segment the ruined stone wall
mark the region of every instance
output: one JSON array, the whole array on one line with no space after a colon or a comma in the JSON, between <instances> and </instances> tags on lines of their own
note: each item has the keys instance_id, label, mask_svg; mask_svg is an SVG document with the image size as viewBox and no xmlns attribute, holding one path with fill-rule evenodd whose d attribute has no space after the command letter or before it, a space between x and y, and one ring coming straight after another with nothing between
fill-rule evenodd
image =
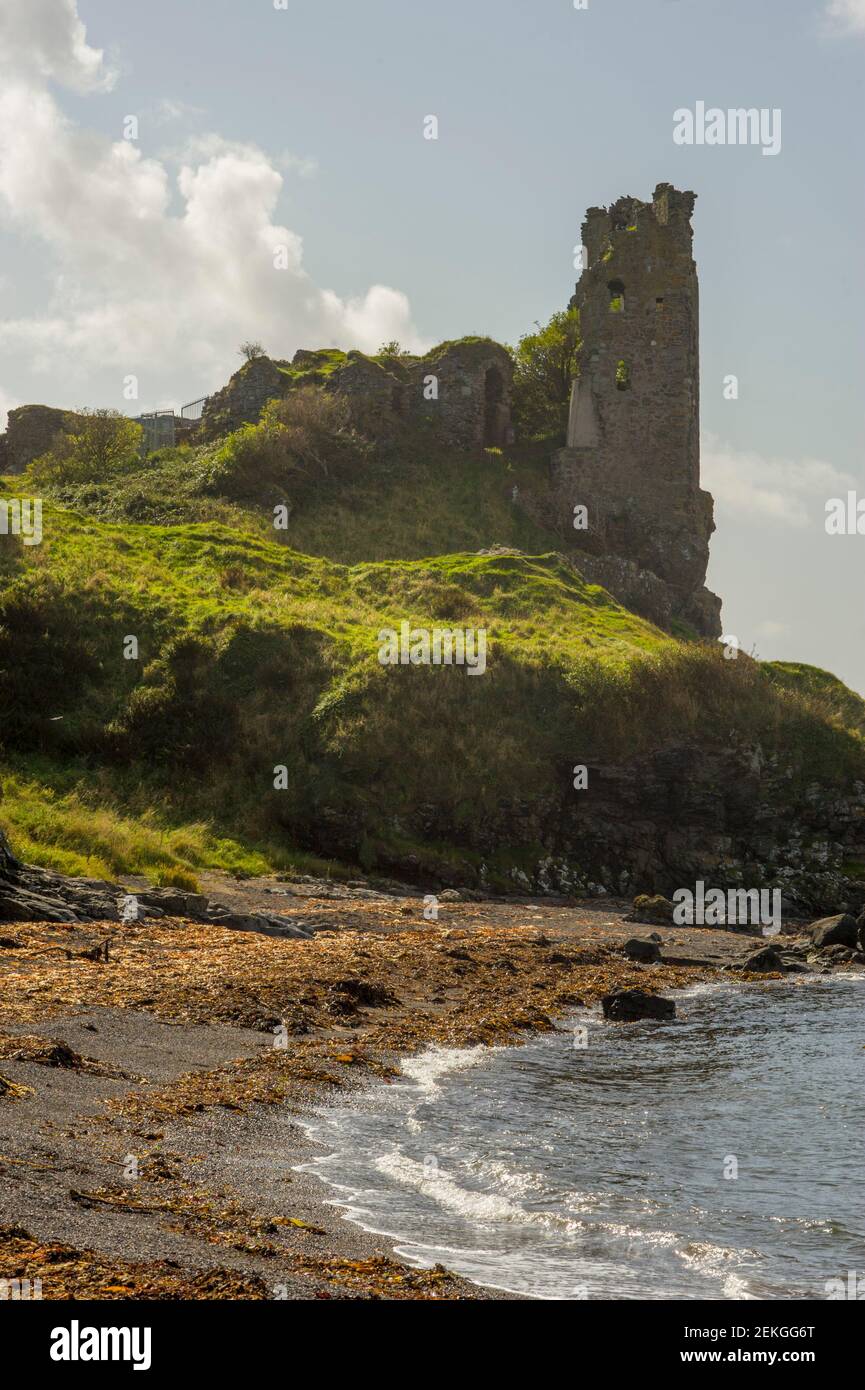
<instances>
[{"instance_id":1,"label":"ruined stone wall","mask_svg":"<svg viewBox=\"0 0 865 1390\"><path fill-rule=\"evenodd\" d=\"M443 345L423 358L413 360L406 391L409 413L435 421L446 441L457 447L501 447L512 440L510 416L513 369L510 357L505 349L489 339L467 339ZM432 376L436 379L438 399L429 399L425 385Z\"/></svg>"},{"instance_id":2,"label":"ruined stone wall","mask_svg":"<svg viewBox=\"0 0 865 1390\"><path fill-rule=\"evenodd\" d=\"M258 422L262 410L268 401L284 394L290 382L276 363L268 357L262 356L247 361L230 379L226 386L209 397L202 411L198 437L202 442L208 442L238 429L244 424Z\"/></svg>"},{"instance_id":3,"label":"ruined stone wall","mask_svg":"<svg viewBox=\"0 0 865 1390\"><path fill-rule=\"evenodd\" d=\"M579 310L582 344L572 395L566 448L554 456L552 478L561 519L572 517L575 504L588 508L588 529L573 531L573 541L594 556L618 557L660 579L670 590L670 613L709 635L720 634L719 601L703 588L713 525L711 497L699 487L699 399L698 282L692 251L691 217L696 196L661 183L649 204L626 196L607 209L590 208L582 229L588 260L571 303Z\"/></svg>"},{"instance_id":4,"label":"ruined stone wall","mask_svg":"<svg viewBox=\"0 0 865 1390\"><path fill-rule=\"evenodd\" d=\"M0 468L11 475L23 472L32 460L47 452L50 448L56 435L63 430L67 418L75 413L37 404L31 404L14 408L8 412L8 422L6 434L0 438Z\"/></svg>"},{"instance_id":5,"label":"ruined stone wall","mask_svg":"<svg viewBox=\"0 0 865 1390\"><path fill-rule=\"evenodd\" d=\"M489 339L466 339L444 344L422 357L407 355L391 359L373 358L357 351L348 352L299 350L289 364L261 356L245 364L222 389L209 398L203 411L199 438L213 440L247 423L257 423L266 403L304 385L317 385L349 398L359 423L374 432L391 428L401 420L423 420L433 425L448 444L465 449L506 444L511 439L510 414L512 366L507 349Z\"/></svg>"}]
</instances>

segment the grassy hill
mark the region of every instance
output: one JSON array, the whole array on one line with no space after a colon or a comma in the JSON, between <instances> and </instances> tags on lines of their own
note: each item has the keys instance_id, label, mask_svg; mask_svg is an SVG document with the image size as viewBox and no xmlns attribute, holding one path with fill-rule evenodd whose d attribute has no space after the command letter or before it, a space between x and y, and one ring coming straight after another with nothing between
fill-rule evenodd
<instances>
[{"instance_id":1,"label":"grassy hill","mask_svg":"<svg viewBox=\"0 0 865 1390\"><path fill-rule=\"evenodd\" d=\"M550 854L573 854L573 765L621 763L671 747L734 748L755 743L788 763L793 786L865 776L864 703L834 678L807 668L724 660L720 646L678 641L627 611L600 587L586 583L558 537L532 520L531 492L543 486L544 452L533 448L468 456L441 449L428 435L338 445L325 472L279 471L255 430L214 447L164 451L118 479L57 489L45 502L43 544L26 548L13 536L0 539L0 735L4 754L0 822L23 857L75 873L147 872L169 881L210 865L244 873L328 865L335 871L377 870L455 881L505 886ZM487 673L473 677L457 667L379 665L378 632L405 620L417 627L484 628L488 635ZM288 494L292 503L288 531L274 531L270 508ZM34 494L26 479L5 480L4 496ZM126 659L129 636L138 640L138 659Z\"/></svg>"}]
</instances>

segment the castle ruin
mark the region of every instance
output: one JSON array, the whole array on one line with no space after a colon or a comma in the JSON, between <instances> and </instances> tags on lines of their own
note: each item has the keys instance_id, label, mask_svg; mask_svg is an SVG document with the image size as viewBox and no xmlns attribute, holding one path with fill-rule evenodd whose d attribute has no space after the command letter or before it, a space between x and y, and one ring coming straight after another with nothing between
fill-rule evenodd
<instances>
[{"instance_id":1,"label":"castle ruin","mask_svg":"<svg viewBox=\"0 0 865 1390\"><path fill-rule=\"evenodd\" d=\"M704 587L713 524L713 498L700 488L698 290L691 221L696 196L662 182L648 203L625 195L609 208L589 208L583 226L584 268L570 306L579 311L581 344L571 394L566 444L551 456L550 476L520 502L545 527L567 538L566 547L587 579L608 589L620 602L668 631L720 636L720 600ZM147 451L182 437L206 444L259 419L266 404L304 386L321 387L349 398L356 419L374 436L402 423L432 427L441 442L462 450L508 446L514 439L511 418L513 363L509 350L488 338L469 337L439 345L424 355L401 353L371 355L332 348L297 351L290 361L259 355L246 362L222 389L194 404L201 420L159 411L141 417ZM48 447L67 416L49 407L29 405L10 411L7 435L0 437L0 471L19 472Z\"/></svg>"},{"instance_id":2,"label":"castle ruin","mask_svg":"<svg viewBox=\"0 0 865 1390\"><path fill-rule=\"evenodd\" d=\"M631 607L668 628L682 622L709 638L720 635L720 600L704 588L713 523L713 498L700 488L698 293L691 224L695 195L661 183L648 204L626 195L608 208L589 208L582 230L586 262L570 306L579 310L582 344L571 396L566 446L552 458L552 480L560 524L575 517L575 508L586 508L584 528L570 526L585 572Z\"/></svg>"}]
</instances>

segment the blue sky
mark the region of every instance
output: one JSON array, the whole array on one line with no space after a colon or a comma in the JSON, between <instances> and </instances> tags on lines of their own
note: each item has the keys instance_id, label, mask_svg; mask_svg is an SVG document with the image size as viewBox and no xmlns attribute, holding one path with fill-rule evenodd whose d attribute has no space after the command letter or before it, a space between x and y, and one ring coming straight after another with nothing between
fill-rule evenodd
<instances>
[{"instance_id":1,"label":"blue sky","mask_svg":"<svg viewBox=\"0 0 865 1390\"><path fill-rule=\"evenodd\" d=\"M646 198L662 179L697 191L695 250L700 274L704 482L718 498L709 583L724 597L724 628L761 655L824 664L865 692L861 579L864 536L825 536L824 501L853 487L863 491L863 185L859 139L863 125L864 0L594 0L581 12L568 0L368 0L275 6L263 0L78 0L77 17L73 0L0 0L0 119L0 408L27 400L130 407L121 394L128 373L138 376L141 408L186 401L218 387L237 364L236 346L243 337L258 337L275 356L327 342L372 347L390 335L416 346L472 332L510 341L568 301L575 278L573 250L585 208L630 193ZM672 139L674 110L707 106L781 108L783 148L775 159L752 147L680 147ZM289 274L261 261L276 242L288 247ZM739 400L723 399L726 373L739 376ZM423 118L438 116L439 140L423 140ZM125 117L138 119L138 141L121 141Z\"/></svg>"}]
</instances>

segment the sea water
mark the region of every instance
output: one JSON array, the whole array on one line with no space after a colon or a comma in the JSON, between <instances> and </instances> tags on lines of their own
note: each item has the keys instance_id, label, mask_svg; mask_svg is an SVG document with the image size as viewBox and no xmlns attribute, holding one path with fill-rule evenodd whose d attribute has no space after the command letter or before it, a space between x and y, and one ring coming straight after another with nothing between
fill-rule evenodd
<instances>
[{"instance_id":1,"label":"sea water","mask_svg":"<svg viewBox=\"0 0 865 1390\"><path fill-rule=\"evenodd\" d=\"M705 985L678 994L675 1022L611 1025L589 1009L520 1048L431 1049L403 1063L404 1076L388 1085L377 1083L352 1104L318 1111L312 1129L327 1155L306 1165L328 1183L348 1218L392 1238L402 1259L418 1265L441 1263L471 1279L531 1297L551 1299L822 1299L858 1270L865 1294L865 1199L862 1180L865 1127L865 975L796 976L763 986Z\"/></svg>"}]
</instances>

